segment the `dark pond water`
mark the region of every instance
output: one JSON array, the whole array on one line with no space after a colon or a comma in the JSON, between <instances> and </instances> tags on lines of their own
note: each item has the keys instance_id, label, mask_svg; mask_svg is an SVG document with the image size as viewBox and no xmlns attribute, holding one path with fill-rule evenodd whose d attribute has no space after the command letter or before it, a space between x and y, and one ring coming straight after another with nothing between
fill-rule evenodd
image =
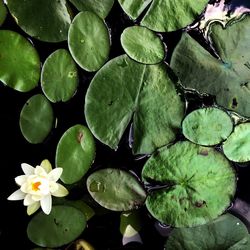
<instances>
[{"instance_id":1,"label":"dark pond water","mask_svg":"<svg viewBox=\"0 0 250 250\"><path fill-rule=\"evenodd\" d=\"M51 134L43 144L35 145L29 144L23 137L19 128L19 115L22 107L26 100L34 94L43 92L38 88L28 93L19 93L0 84L0 160L1 179L0 184L0 249L31 249L35 246L27 239L26 232L27 223L31 220L26 214L26 210L21 202L9 202L5 199L17 188L13 178L21 174L20 164L24 162L34 165L39 164L43 159L47 158L53 163L57 143L64 132L70 127L78 123L82 124L86 124L84 117L84 96L93 74L79 70L81 77L80 85L77 93L71 101L54 105L53 106L58 121L57 128L53 130ZM141 208L141 213L143 224L143 228L140 234L143 244L139 244L133 243L123 246L122 241L122 237L119 231L119 223L120 213L108 213L92 218L88 223L88 227L84 232L82 237L94 245L96 249L110 250L121 249L163 249L166 235L169 231L168 227L159 224L149 216L145 208ZM140 160L131 155L131 151L129 147L129 129L123 139L117 152L112 151L107 147L97 142L97 157L93 166L90 172L98 168L109 166L129 169L139 175L146 158ZM131 26L133 23L122 12L118 4L116 2L113 9L106 22L111 30L112 43L111 58L124 53L120 45L120 35L125 27ZM235 166L239 178L236 197L250 203L250 166ZM67 48L67 43L51 44L41 42L31 39L38 51L42 62L54 51L59 48ZM213 103L213 98L205 97L199 97L195 94L189 93L187 97L189 104L189 111L197 107ZM168 47L168 55L166 60L169 60L173 48L180 37L180 32L175 32L168 34L163 34L163 38ZM14 30L22 34L27 37L18 27L9 16L2 28ZM235 0L230 2L233 10L242 5L250 8L250 1L239 1ZM244 209L240 211L248 218L248 205L244 203ZM207 47L206 43L197 32L192 31L192 35L196 36ZM83 188L82 192L88 192Z\"/></svg>"}]
</instances>

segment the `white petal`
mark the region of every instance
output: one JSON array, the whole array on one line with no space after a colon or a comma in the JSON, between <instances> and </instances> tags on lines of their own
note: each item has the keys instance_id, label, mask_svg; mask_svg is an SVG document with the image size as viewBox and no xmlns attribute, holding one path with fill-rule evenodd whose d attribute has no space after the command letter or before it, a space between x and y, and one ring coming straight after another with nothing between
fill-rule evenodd
<instances>
[{"instance_id":1,"label":"white petal","mask_svg":"<svg viewBox=\"0 0 250 250\"><path fill-rule=\"evenodd\" d=\"M20 200L24 199L26 194L21 191L19 188L18 190L11 194L7 199L10 200Z\"/></svg>"},{"instance_id":2,"label":"white petal","mask_svg":"<svg viewBox=\"0 0 250 250\"><path fill-rule=\"evenodd\" d=\"M21 186L20 190L24 193L29 193L31 190L30 184L26 182Z\"/></svg>"},{"instance_id":3,"label":"white petal","mask_svg":"<svg viewBox=\"0 0 250 250\"><path fill-rule=\"evenodd\" d=\"M25 175L20 175L22 176L18 176L15 178L15 182L20 186L24 184L27 180L27 176Z\"/></svg>"},{"instance_id":4,"label":"white petal","mask_svg":"<svg viewBox=\"0 0 250 250\"><path fill-rule=\"evenodd\" d=\"M51 211L52 205L52 199L51 195L47 195L43 197L40 202L41 203L41 207L44 213L48 215Z\"/></svg>"},{"instance_id":5,"label":"white petal","mask_svg":"<svg viewBox=\"0 0 250 250\"><path fill-rule=\"evenodd\" d=\"M46 159L42 161L40 165L44 170L48 173L52 171L52 167L50 162L48 162L50 161Z\"/></svg>"},{"instance_id":6,"label":"white petal","mask_svg":"<svg viewBox=\"0 0 250 250\"><path fill-rule=\"evenodd\" d=\"M41 200L43 196L39 195L32 195L32 199L35 201L40 201Z\"/></svg>"},{"instance_id":7,"label":"white petal","mask_svg":"<svg viewBox=\"0 0 250 250\"><path fill-rule=\"evenodd\" d=\"M58 181L63 171L63 169L61 168L56 168L52 170L48 175L48 177L50 181L54 181L54 182Z\"/></svg>"},{"instance_id":8,"label":"white petal","mask_svg":"<svg viewBox=\"0 0 250 250\"><path fill-rule=\"evenodd\" d=\"M40 166L36 166L35 170L35 174L39 176L47 176L47 174L45 170L43 170L45 169Z\"/></svg>"},{"instance_id":9,"label":"white petal","mask_svg":"<svg viewBox=\"0 0 250 250\"><path fill-rule=\"evenodd\" d=\"M63 197L67 195L68 195L69 192L68 191L63 185L59 184L57 184L58 188L53 192L51 192L53 196L59 197Z\"/></svg>"},{"instance_id":10,"label":"white petal","mask_svg":"<svg viewBox=\"0 0 250 250\"><path fill-rule=\"evenodd\" d=\"M26 163L23 163L22 162L21 167L25 175L29 175L34 174L35 168L30 165Z\"/></svg>"},{"instance_id":11,"label":"white petal","mask_svg":"<svg viewBox=\"0 0 250 250\"><path fill-rule=\"evenodd\" d=\"M36 201L32 199L32 195L31 194L27 194L24 199L24 203L23 201L24 205L24 206L28 206L36 202Z\"/></svg>"},{"instance_id":12,"label":"white petal","mask_svg":"<svg viewBox=\"0 0 250 250\"><path fill-rule=\"evenodd\" d=\"M30 215L34 213L38 210L40 206L40 202L36 202L32 204L27 207L27 214Z\"/></svg>"}]
</instances>

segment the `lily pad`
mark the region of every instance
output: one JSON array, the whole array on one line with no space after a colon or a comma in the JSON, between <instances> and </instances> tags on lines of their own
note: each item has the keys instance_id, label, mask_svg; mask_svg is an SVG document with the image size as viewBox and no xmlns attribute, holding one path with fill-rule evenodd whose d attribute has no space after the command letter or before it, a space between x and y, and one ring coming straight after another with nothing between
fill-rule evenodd
<instances>
[{"instance_id":1,"label":"lily pad","mask_svg":"<svg viewBox=\"0 0 250 250\"><path fill-rule=\"evenodd\" d=\"M236 162L245 162L250 161L250 139L249 141L250 135L250 123L244 123L236 126L234 131L224 143L223 145L223 149L224 153L229 160Z\"/></svg>"},{"instance_id":2,"label":"lily pad","mask_svg":"<svg viewBox=\"0 0 250 250\"><path fill-rule=\"evenodd\" d=\"M33 96L26 102L21 111L20 116L20 120L19 122L21 131L26 140L34 144L40 143L44 141L49 134L53 126L54 120L53 110L51 105L47 99L42 94L38 94Z\"/></svg>"},{"instance_id":3,"label":"lily pad","mask_svg":"<svg viewBox=\"0 0 250 250\"><path fill-rule=\"evenodd\" d=\"M156 64L162 61L163 60L165 55L164 46L161 40L154 32L150 30L145 27L137 26L132 26L134 27L129 27L124 30L121 36L121 43L123 48L128 55L133 59L141 63L150 64Z\"/></svg>"},{"instance_id":4,"label":"lily pad","mask_svg":"<svg viewBox=\"0 0 250 250\"><path fill-rule=\"evenodd\" d=\"M146 197L146 193L144 189L135 176L123 170L117 169L108 168L99 170L90 175L87 180L87 187L89 192L95 201L105 208L115 211L126 211L138 208L141 205L143 205Z\"/></svg>"},{"instance_id":5,"label":"lily pad","mask_svg":"<svg viewBox=\"0 0 250 250\"><path fill-rule=\"evenodd\" d=\"M4 4L3 0L0 0L0 27L2 25L6 18L7 14L7 10Z\"/></svg>"},{"instance_id":6,"label":"lily pad","mask_svg":"<svg viewBox=\"0 0 250 250\"><path fill-rule=\"evenodd\" d=\"M70 2L72 2L79 11L91 11L97 14L100 18L104 19L109 13L114 3L114 0L101 0L103 1L97 0L70 0Z\"/></svg>"},{"instance_id":7,"label":"lily pad","mask_svg":"<svg viewBox=\"0 0 250 250\"><path fill-rule=\"evenodd\" d=\"M86 225L86 220L84 215L77 209L70 206L64 206L58 205L53 207L50 214L46 216L42 211L34 216L28 225L27 230L28 238L34 243L40 246L45 247L59 247L71 242L77 238L81 234L84 229Z\"/></svg>"},{"instance_id":8,"label":"lily pad","mask_svg":"<svg viewBox=\"0 0 250 250\"><path fill-rule=\"evenodd\" d=\"M250 17L246 15L246 18L239 22L228 25L225 29L218 23L212 25L211 30L211 38L215 48L222 60L219 60L214 57L192 38L186 33L183 34L181 40L175 49L172 56L170 65L180 79L183 85L187 88L195 89L203 93L207 93L216 96L217 103L227 109L232 110L246 116L250 117L250 82L249 84L250 74Z\"/></svg>"},{"instance_id":9,"label":"lily pad","mask_svg":"<svg viewBox=\"0 0 250 250\"><path fill-rule=\"evenodd\" d=\"M141 15L143 11L147 11L140 24L147 27L152 30L162 32L168 32L180 29L185 27L193 22L201 13L205 8L208 2L207 0L201 0L197 1L189 0L181 0L183 1L175 0L139 0L135 1L131 0L118 0L121 6L126 13L133 19L137 19ZM151 4L148 10L146 10L151 2Z\"/></svg>"},{"instance_id":10,"label":"lily pad","mask_svg":"<svg viewBox=\"0 0 250 250\"><path fill-rule=\"evenodd\" d=\"M102 19L94 13L87 11L83 11L76 16L73 21L69 29L69 35L68 39L69 49L72 56L79 66L87 71L97 71L107 60L109 55L110 47L110 40L108 28Z\"/></svg>"},{"instance_id":11,"label":"lily pad","mask_svg":"<svg viewBox=\"0 0 250 250\"><path fill-rule=\"evenodd\" d=\"M19 34L15 32L7 30L1 30L0 33L0 79L3 83L12 88L18 91L23 92L27 92L36 87L38 83L40 76L40 61L39 56L37 52L30 42L23 37Z\"/></svg>"},{"instance_id":12,"label":"lily pad","mask_svg":"<svg viewBox=\"0 0 250 250\"><path fill-rule=\"evenodd\" d=\"M41 77L42 90L48 99L52 102L57 102L61 101L65 102L69 100L73 96L76 91L78 84L78 74L76 65L70 54L67 50L63 49L59 49L50 55L46 60L43 66Z\"/></svg>"},{"instance_id":13,"label":"lily pad","mask_svg":"<svg viewBox=\"0 0 250 250\"><path fill-rule=\"evenodd\" d=\"M206 249L210 250L231 249L235 249L248 250L250 245L246 244L242 245L242 241L250 241L246 239L249 238L248 231L245 225L237 218L230 214L226 214L213 221L205 225L190 228L174 229L171 234L166 244L166 249L173 250L197 250ZM241 248L236 248L237 245L241 245Z\"/></svg>"},{"instance_id":14,"label":"lily pad","mask_svg":"<svg viewBox=\"0 0 250 250\"><path fill-rule=\"evenodd\" d=\"M177 227L189 227L204 224L214 219L224 212L229 205L234 195L236 186L236 176L228 160L219 152L214 149L197 145L187 141L179 142L168 148L163 148L149 159L144 166L142 173L143 179L148 182L157 182L163 188L151 192L146 201L146 205L149 211L155 218L164 223Z\"/></svg>"},{"instance_id":15,"label":"lily pad","mask_svg":"<svg viewBox=\"0 0 250 250\"><path fill-rule=\"evenodd\" d=\"M134 154L152 153L155 149L167 144L175 139L176 133L180 127L184 114L184 104L177 92L174 84L170 78L171 74L166 64L154 65L145 65L135 62L125 55L110 60L95 76L90 85L85 98L85 114L88 125L95 137L105 144L114 149L116 149L123 133L133 118L133 136L134 140L133 147Z\"/></svg>"},{"instance_id":16,"label":"lily pad","mask_svg":"<svg viewBox=\"0 0 250 250\"><path fill-rule=\"evenodd\" d=\"M11 14L14 18L18 25L29 35L36 38L36 39L48 42L57 42L66 40L68 32L69 26L71 22L69 7L66 2L66 0L58 0L54 1L48 0L34 0L30 1L24 0L8 0L7 5Z\"/></svg>"},{"instance_id":17,"label":"lily pad","mask_svg":"<svg viewBox=\"0 0 250 250\"><path fill-rule=\"evenodd\" d=\"M218 144L226 139L231 133L233 129L233 124L232 120L228 114L220 109L216 108L203 108L194 111L187 115L182 123L183 133L186 138L193 142L201 145L210 146Z\"/></svg>"},{"instance_id":18,"label":"lily pad","mask_svg":"<svg viewBox=\"0 0 250 250\"><path fill-rule=\"evenodd\" d=\"M78 181L83 177L90 167L94 160L95 156L95 145L93 137L88 128L84 126L80 125L75 125L67 130L63 135L60 140L57 146L56 153L56 166L63 168L63 172L61 176L62 181L67 184L72 184Z\"/></svg>"}]
</instances>

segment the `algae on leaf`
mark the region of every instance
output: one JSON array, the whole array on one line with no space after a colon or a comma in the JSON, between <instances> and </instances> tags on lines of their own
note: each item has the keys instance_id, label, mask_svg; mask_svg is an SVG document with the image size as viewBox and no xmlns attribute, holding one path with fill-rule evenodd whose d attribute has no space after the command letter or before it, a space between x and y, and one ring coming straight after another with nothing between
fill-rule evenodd
<instances>
[{"instance_id":1,"label":"algae on leaf","mask_svg":"<svg viewBox=\"0 0 250 250\"><path fill-rule=\"evenodd\" d=\"M133 150L134 154L152 153L156 149L171 142L175 139L177 131L179 130L184 114L185 106L177 92L173 81L170 79L171 75L169 68L165 64L151 65L143 65L132 60L125 55L122 55L110 61L100 69L91 82L85 98L85 114L87 123L94 136L107 145L114 149L116 149L125 130L131 121L133 122L133 139L134 137Z\"/></svg>"},{"instance_id":2,"label":"algae on leaf","mask_svg":"<svg viewBox=\"0 0 250 250\"><path fill-rule=\"evenodd\" d=\"M191 37L187 33L183 33L181 40L175 49L172 56L170 65L180 79L184 87L194 89L200 92L215 95L217 103L227 109L232 110L244 116L250 117L250 42L250 17L246 16L242 21L228 25L225 30L219 23L214 23L211 27L211 38L215 48L221 58L221 60L215 58Z\"/></svg>"},{"instance_id":3,"label":"algae on leaf","mask_svg":"<svg viewBox=\"0 0 250 250\"><path fill-rule=\"evenodd\" d=\"M212 148L200 146L187 141L182 141L175 144L168 148L166 147L155 153L146 163L142 171L142 176L145 182L156 182L163 186L162 189L151 192L146 201L146 205L149 211L155 218L164 223L177 227L189 227L204 224L214 219L224 212L229 205L234 195L236 187L236 177L234 171L229 162L221 153Z\"/></svg>"}]
</instances>

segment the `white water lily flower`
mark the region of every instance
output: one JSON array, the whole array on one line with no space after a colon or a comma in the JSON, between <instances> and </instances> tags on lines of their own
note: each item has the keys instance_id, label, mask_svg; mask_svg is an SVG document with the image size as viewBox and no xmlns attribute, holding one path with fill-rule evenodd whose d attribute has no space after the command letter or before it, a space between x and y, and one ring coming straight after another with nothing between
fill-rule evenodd
<instances>
[{"instance_id":1,"label":"white water lily flower","mask_svg":"<svg viewBox=\"0 0 250 250\"><path fill-rule=\"evenodd\" d=\"M31 215L41 207L45 214L49 214L51 210L52 204L52 195L58 197L65 197L68 193L67 189L59 183L56 183L59 179L62 173L63 169L59 168L52 169L51 165L48 160L44 160L41 164L35 167L35 168L28 164L24 163L20 164L25 175L20 175L15 178L16 183L21 187L7 198L9 200L24 200L23 203L27 208L27 214Z\"/></svg>"}]
</instances>

